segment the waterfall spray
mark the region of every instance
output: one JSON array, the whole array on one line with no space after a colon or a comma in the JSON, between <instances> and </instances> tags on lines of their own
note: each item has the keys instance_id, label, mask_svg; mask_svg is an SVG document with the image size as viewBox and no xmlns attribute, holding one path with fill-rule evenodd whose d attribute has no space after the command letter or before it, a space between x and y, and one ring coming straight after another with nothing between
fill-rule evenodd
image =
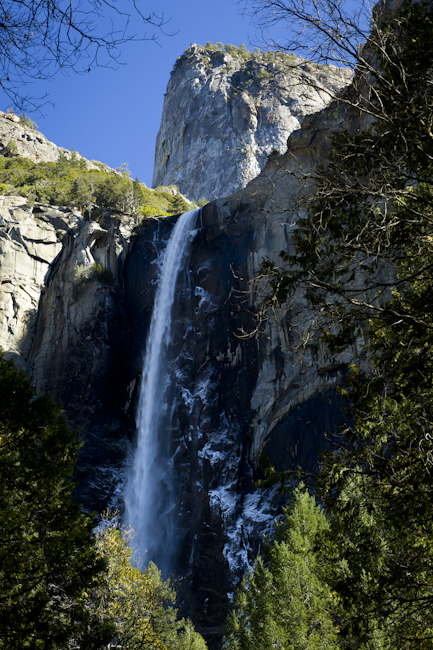
<instances>
[{"instance_id":1,"label":"waterfall spray","mask_svg":"<svg viewBox=\"0 0 433 650\"><path fill-rule=\"evenodd\" d=\"M173 306L178 276L187 263L197 217L201 210L194 210L183 214L179 217L163 255L162 266L155 299L144 361L141 387L137 417L137 446L125 493L125 510L127 524L134 528L138 537L138 548L139 552L148 551L147 559L155 561L164 574L169 572L176 545L175 518L176 492L174 482L174 469L170 454L171 422L173 411L175 389L169 349L173 332Z\"/></svg>"}]
</instances>

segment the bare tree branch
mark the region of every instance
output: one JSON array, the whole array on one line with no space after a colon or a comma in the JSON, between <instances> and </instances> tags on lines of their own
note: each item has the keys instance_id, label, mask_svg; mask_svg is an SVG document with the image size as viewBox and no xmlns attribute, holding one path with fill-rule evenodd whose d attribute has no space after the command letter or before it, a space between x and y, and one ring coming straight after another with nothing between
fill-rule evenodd
<instances>
[{"instance_id":1,"label":"bare tree branch","mask_svg":"<svg viewBox=\"0 0 433 650\"><path fill-rule=\"evenodd\" d=\"M16 108L26 110L39 108L45 98L34 99L27 91L28 84L36 80L48 80L60 71L84 73L96 67L116 67L120 64L121 47L130 41L157 40L157 32L164 32L164 27L167 23L163 14L144 13L138 0L128 0L128 4L120 0L0 0L0 86ZM132 18L136 29L137 19L140 26L138 32L133 31ZM146 31L149 27L156 31L148 35Z\"/></svg>"}]
</instances>

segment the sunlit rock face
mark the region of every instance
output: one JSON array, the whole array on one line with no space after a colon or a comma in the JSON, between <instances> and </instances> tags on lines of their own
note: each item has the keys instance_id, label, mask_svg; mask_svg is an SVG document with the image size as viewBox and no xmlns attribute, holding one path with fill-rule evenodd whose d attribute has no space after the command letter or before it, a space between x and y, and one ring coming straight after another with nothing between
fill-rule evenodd
<instances>
[{"instance_id":1,"label":"sunlit rock face","mask_svg":"<svg viewBox=\"0 0 433 650\"><path fill-rule=\"evenodd\" d=\"M57 162L60 156L64 156L68 161L74 156L76 160L85 160L88 169L93 169L104 168L108 170L109 166L87 160L77 152L72 152L51 142L41 133L36 128L32 128L21 122L20 118L12 113L5 113L0 110L0 155L11 157L18 155L36 162Z\"/></svg>"},{"instance_id":2,"label":"sunlit rock face","mask_svg":"<svg viewBox=\"0 0 433 650\"><path fill-rule=\"evenodd\" d=\"M189 256L176 287L173 357L176 361L170 449L176 483L174 510L177 516L173 572L180 577L181 613L190 615L213 649L218 646L226 616L229 596L281 505L274 494L257 490L254 481L262 476L261 463L268 460L280 471L301 465L313 469L326 432L331 432L340 409L334 386L343 379L348 362L362 360L363 340L358 341L342 355L331 355L316 337L302 345L303 333L314 316L298 294L258 328L255 316L262 300L264 288L254 282L264 257L279 262L279 251L292 252L292 230L301 213L294 209L309 185L313 170L326 159L332 132L341 125L355 133L366 126L349 104L334 105L304 120L301 128L290 136L287 154L272 156L263 171L241 191L208 204L197 219ZM85 440L76 475L80 480L79 495L88 509L100 511L106 506L122 505L123 488L135 442L138 395L158 277L160 259L178 217L145 220L138 226L131 217L103 214L98 224L85 219L77 211L40 205L29 208L23 198L7 197L0 208L0 270L4 294L0 316L0 344L28 370L39 394L48 392L63 404L68 421ZM100 262L111 271L114 283L111 287L90 275L77 279L76 269Z\"/></svg>"},{"instance_id":3,"label":"sunlit rock face","mask_svg":"<svg viewBox=\"0 0 433 650\"><path fill-rule=\"evenodd\" d=\"M46 213L43 217L42 211L33 213L27 206L25 198L1 196L0 201L0 267L1 273L0 296L0 343L9 358L14 358L17 366L26 369L25 359L27 359L31 349L32 335L37 317L40 296L45 284L51 265L63 247L53 224ZM60 211L56 211L60 217Z\"/></svg>"},{"instance_id":4,"label":"sunlit rock face","mask_svg":"<svg viewBox=\"0 0 433 650\"><path fill-rule=\"evenodd\" d=\"M81 480L80 495L86 504L99 511L107 502L117 483L116 468L122 466L128 429L127 416L123 410L126 399L113 360L116 356L112 341L118 337L118 309L112 288L100 282L91 274L91 267L95 262L103 265L112 272L114 282L122 270L135 220L126 216L121 220L105 214L102 225L86 220L78 210L37 204L30 208L24 197L0 197L0 344L6 358L12 358L18 367L28 372L39 395L47 392L64 406L69 423L86 442L76 473ZM77 272L80 268L87 271L80 276Z\"/></svg>"},{"instance_id":5,"label":"sunlit rock face","mask_svg":"<svg viewBox=\"0 0 433 650\"><path fill-rule=\"evenodd\" d=\"M323 109L352 79L351 71L333 66L317 65L286 53L250 53L243 49L228 46L228 50L200 46L192 44L176 62L167 87L160 129L156 145L153 186L174 184L190 199L200 200L203 196L208 200L228 195L246 186L265 166L268 155L274 152L284 153L287 149L287 137L299 127L305 116Z\"/></svg>"}]
</instances>

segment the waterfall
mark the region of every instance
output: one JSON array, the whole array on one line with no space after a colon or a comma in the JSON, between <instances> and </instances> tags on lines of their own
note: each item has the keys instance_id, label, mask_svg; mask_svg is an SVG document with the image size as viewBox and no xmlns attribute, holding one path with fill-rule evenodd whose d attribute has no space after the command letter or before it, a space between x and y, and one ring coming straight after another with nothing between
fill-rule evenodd
<instances>
[{"instance_id":1,"label":"waterfall","mask_svg":"<svg viewBox=\"0 0 433 650\"><path fill-rule=\"evenodd\" d=\"M173 462L170 451L171 431L171 421L174 407L175 377L170 351L174 327L173 318L173 305L175 300L177 279L187 262L194 233L194 229L199 210L195 210L182 214L178 219L162 257L162 266L155 299L144 361L141 387L137 417L137 445L125 492L125 512L127 524L132 526L137 534L138 552L148 551L146 560L153 560L166 575L170 571L176 548L176 492Z\"/></svg>"}]
</instances>

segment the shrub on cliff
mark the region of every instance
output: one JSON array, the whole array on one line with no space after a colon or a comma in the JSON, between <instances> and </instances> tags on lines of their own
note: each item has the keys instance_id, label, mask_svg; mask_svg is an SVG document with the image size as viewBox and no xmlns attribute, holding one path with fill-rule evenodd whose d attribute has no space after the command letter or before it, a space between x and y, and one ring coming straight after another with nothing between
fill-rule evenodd
<instances>
[{"instance_id":1,"label":"shrub on cliff","mask_svg":"<svg viewBox=\"0 0 433 650\"><path fill-rule=\"evenodd\" d=\"M110 288L114 286L115 282L115 278L113 273L110 269L106 267L101 263L95 263L91 266L92 275L102 284Z\"/></svg>"},{"instance_id":2,"label":"shrub on cliff","mask_svg":"<svg viewBox=\"0 0 433 650\"><path fill-rule=\"evenodd\" d=\"M8 157L16 156L17 154L17 147L16 142L12 139L10 139L3 149L3 154Z\"/></svg>"},{"instance_id":3,"label":"shrub on cliff","mask_svg":"<svg viewBox=\"0 0 433 650\"><path fill-rule=\"evenodd\" d=\"M24 113L19 114L20 121L20 125L25 128L27 129L34 130L38 131L38 125L29 117Z\"/></svg>"},{"instance_id":4,"label":"shrub on cliff","mask_svg":"<svg viewBox=\"0 0 433 650\"><path fill-rule=\"evenodd\" d=\"M112 289L117 281L112 271L101 263L94 262L92 265L88 265L80 264L75 267L73 278L73 298L77 300L82 285L95 279L107 288Z\"/></svg>"}]
</instances>

